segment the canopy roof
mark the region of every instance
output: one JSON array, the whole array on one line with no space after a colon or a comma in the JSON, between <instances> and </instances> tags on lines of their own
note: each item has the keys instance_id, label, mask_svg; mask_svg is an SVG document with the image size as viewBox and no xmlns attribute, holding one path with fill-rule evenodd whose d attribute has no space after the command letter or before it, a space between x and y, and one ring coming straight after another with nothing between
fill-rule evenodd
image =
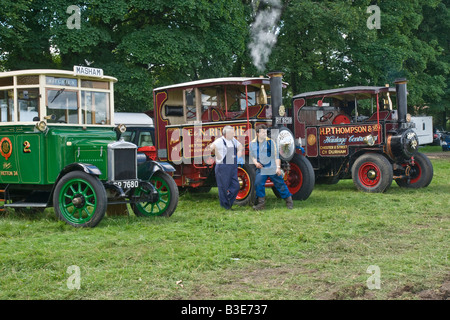
<instances>
[{"instance_id":1,"label":"canopy roof","mask_svg":"<svg viewBox=\"0 0 450 320\"><path fill-rule=\"evenodd\" d=\"M270 78L254 77L226 77L224 78L216 78L206 79L188 82L180 83L172 85L156 88L152 91L170 90L175 89L184 89L198 87L218 86L229 85L243 85L241 86L250 85L261 85L261 84L270 86ZM287 83L283 83L283 87L287 87Z\"/></svg>"},{"instance_id":2,"label":"canopy roof","mask_svg":"<svg viewBox=\"0 0 450 320\"><path fill-rule=\"evenodd\" d=\"M355 86L353 87L349 87L333 89L317 91L303 93L293 96L293 99L306 98L310 99L313 98L318 98L331 97L342 100L346 99L348 96L353 98L356 96L360 98L369 98L375 94L388 92L391 94L395 94L396 92L395 88L391 87L364 86Z\"/></svg>"}]
</instances>

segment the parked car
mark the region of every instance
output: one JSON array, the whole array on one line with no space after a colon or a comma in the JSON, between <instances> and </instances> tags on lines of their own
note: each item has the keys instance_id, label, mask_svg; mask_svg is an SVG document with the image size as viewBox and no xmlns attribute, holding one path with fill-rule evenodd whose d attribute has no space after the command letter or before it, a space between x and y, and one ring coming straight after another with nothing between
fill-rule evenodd
<instances>
[{"instance_id":1,"label":"parked car","mask_svg":"<svg viewBox=\"0 0 450 320\"><path fill-rule=\"evenodd\" d=\"M441 144L441 139L443 132L446 132L439 127L434 127L433 132L433 140L432 145L435 146L440 146Z\"/></svg>"},{"instance_id":2,"label":"parked car","mask_svg":"<svg viewBox=\"0 0 450 320\"><path fill-rule=\"evenodd\" d=\"M445 151L450 151L450 132L446 132L441 134L441 142L442 150Z\"/></svg>"}]
</instances>

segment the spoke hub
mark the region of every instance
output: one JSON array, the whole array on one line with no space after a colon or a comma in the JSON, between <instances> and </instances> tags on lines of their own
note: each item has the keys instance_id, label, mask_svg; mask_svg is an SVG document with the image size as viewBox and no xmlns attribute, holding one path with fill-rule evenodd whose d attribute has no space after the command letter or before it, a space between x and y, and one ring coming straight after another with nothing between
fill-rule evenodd
<instances>
[{"instance_id":1,"label":"spoke hub","mask_svg":"<svg viewBox=\"0 0 450 320\"><path fill-rule=\"evenodd\" d=\"M85 199L83 195L77 194L77 196L76 194L72 200L73 205L77 208L81 208L84 207L85 203Z\"/></svg>"}]
</instances>

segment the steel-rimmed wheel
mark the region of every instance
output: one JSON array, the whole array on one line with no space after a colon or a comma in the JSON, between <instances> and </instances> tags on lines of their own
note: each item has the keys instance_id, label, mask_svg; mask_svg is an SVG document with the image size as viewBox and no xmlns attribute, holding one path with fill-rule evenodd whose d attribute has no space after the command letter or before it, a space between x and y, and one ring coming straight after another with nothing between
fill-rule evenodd
<instances>
[{"instance_id":1,"label":"steel-rimmed wheel","mask_svg":"<svg viewBox=\"0 0 450 320\"><path fill-rule=\"evenodd\" d=\"M249 204L253 204L255 200L255 170L252 165L246 164L242 164L244 165L238 167L238 178L240 189L236 197L235 204L242 206Z\"/></svg>"},{"instance_id":2,"label":"steel-rimmed wheel","mask_svg":"<svg viewBox=\"0 0 450 320\"><path fill-rule=\"evenodd\" d=\"M421 153L417 153L414 157L414 165L404 164L401 165L408 169L409 173L409 181L407 178L401 179L395 179L396 183L401 187L412 188L420 188L427 187L431 183L433 176L433 167L430 161L427 156Z\"/></svg>"},{"instance_id":3,"label":"steel-rimmed wheel","mask_svg":"<svg viewBox=\"0 0 450 320\"><path fill-rule=\"evenodd\" d=\"M360 181L365 187L370 188L371 188L377 185L380 181L381 177L381 173L379 168L376 163L371 162L367 162L365 163L364 163L360 166L357 174Z\"/></svg>"},{"instance_id":4,"label":"steel-rimmed wheel","mask_svg":"<svg viewBox=\"0 0 450 320\"><path fill-rule=\"evenodd\" d=\"M287 186L294 200L305 200L309 197L313 190L315 183L315 177L314 170L311 164L307 158L296 153L289 163L290 168L285 174L284 179ZM271 187L274 193L278 197L280 197L278 192L275 187Z\"/></svg>"},{"instance_id":5,"label":"steel-rimmed wheel","mask_svg":"<svg viewBox=\"0 0 450 320\"><path fill-rule=\"evenodd\" d=\"M55 212L58 218L75 227L95 227L101 220L104 217L107 205L107 198L105 189L98 178L81 171L74 171L63 176L56 186L53 196L53 201Z\"/></svg>"},{"instance_id":6,"label":"steel-rimmed wheel","mask_svg":"<svg viewBox=\"0 0 450 320\"><path fill-rule=\"evenodd\" d=\"M366 192L384 192L390 187L393 177L393 171L392 166L388 160L382 155L375 153L369 153L361 156L356 160L352 167L352 176L355 186L360 190Z\"/></svg>"},{"instance_id":7,"label":"steel-rimmed wheel","mask_svg":"<svg viewBox=\"0 0 450 320\"><path fill-rule=\"evenodd\" d=\"M136 216L146 217L155 216L163 216L170 217L177 207L179 195L178 188L172 177L168 174L162 171L158 171L151 177L150 181L158 192L158 198L156 202L148 202L144 201L131 204L131 206ZM134 194L139 197L150 193L151 191L148 187L144 186L136 189Z\"/></svg>"}]
</instances>

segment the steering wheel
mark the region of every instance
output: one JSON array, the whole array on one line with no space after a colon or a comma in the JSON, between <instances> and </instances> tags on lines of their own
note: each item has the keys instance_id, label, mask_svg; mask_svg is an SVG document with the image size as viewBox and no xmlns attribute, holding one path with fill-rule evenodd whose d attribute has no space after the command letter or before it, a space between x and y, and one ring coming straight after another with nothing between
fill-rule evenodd
<instances>
[{"instance_id":1,"label":"steering wheel","mask_svg":"<svg viewBox=\"0 0 450 320\"><path fill-rule=\"evenodd\" d=\"M324 122L329 120L334 114L333 112L328 112L328 113L320 117L320 122Z\"/></svg>"}]
</instances>

